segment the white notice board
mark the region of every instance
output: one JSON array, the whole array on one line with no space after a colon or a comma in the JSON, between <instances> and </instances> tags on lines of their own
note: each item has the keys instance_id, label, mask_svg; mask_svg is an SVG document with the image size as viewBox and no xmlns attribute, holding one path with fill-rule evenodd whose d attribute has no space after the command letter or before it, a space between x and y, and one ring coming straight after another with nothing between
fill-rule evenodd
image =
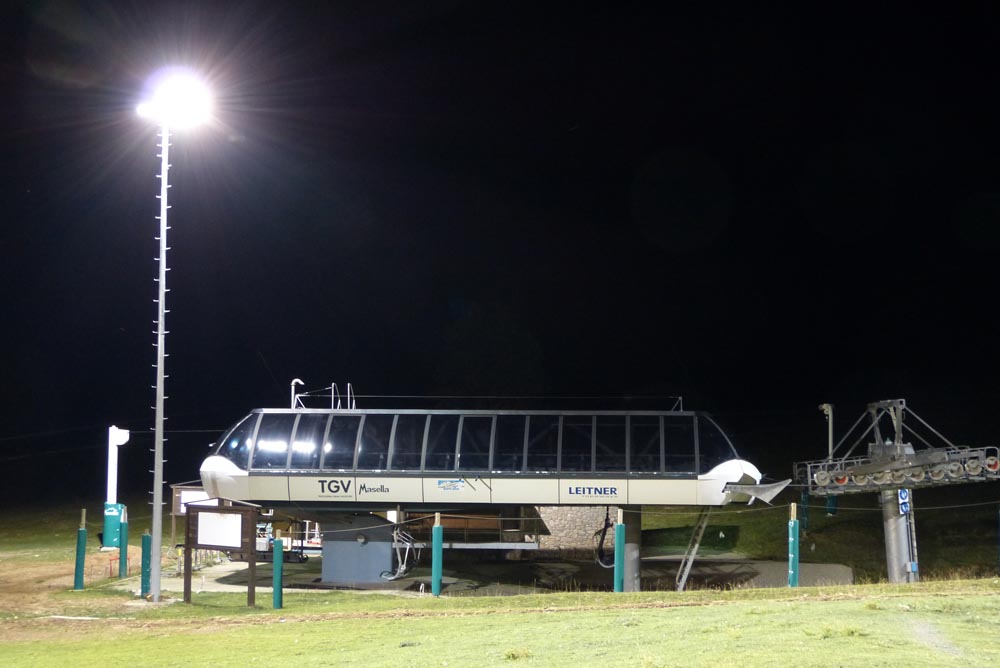
<instances>
[{"instance_id":1,"label":"white notice board","mask_svg":"<svg viewBox=\"0 0 1000 668\"><path fill-rule=\"evenodd\" d=\"M208 545L238 549L242 547L242 514L236 513L201 512L197 514L198 518L198 527L197 544L202 545Z\"/></svg>"}]
</instances>

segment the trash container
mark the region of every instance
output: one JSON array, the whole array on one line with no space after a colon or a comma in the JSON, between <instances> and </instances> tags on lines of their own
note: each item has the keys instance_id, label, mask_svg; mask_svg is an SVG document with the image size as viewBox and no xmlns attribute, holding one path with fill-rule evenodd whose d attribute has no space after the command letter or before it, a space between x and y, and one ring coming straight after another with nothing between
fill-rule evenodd
<instances>
[{"instance_id":1,"label":"trash container","mask_svg":"<svg viewBox=\"0 0 1000 668\"><path fill-rule=\"evenodd\" d=\"M104 510L104 523L102 543L104 548L120 548L121 524L125 511L125 505L117 503L105 503Z\"/></svg>"}]
</instances>

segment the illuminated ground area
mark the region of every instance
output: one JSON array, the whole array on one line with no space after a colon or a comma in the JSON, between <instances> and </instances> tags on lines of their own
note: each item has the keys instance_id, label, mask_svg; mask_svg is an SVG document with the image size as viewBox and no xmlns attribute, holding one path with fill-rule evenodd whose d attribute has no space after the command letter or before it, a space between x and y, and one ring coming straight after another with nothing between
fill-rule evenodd
<instances>
[{"instance_id":1,"label":"illuminated ground area","mask_svg":"<svg viewBox=\"0 0 1000 668\"><path fill-rule=\"evenodd\" d=\"M442 589L444 595L507 595L564 591L612 591L613 569L603 569L591 560L542 559L514 561L499 559L491 555L477 554L446 555ZM735 554L696 561L689 580L689 588L787 587L787 563L741 559ZM228 561L194 572L192 591L246 591L249 571L246 563ZM431 570L426 558L405 577L375 584L359 584L354 589L396 592L430 592ZM644 590L673 591L679 558L661 558L643 559L642 586ZM800 584L804 586L848 584L854 583L850 567L834 564L801 564ZM284 564L284 583L286 588L335 588L320 583L321 559L313 558L304 564ZM271 564L258 564L256 582L259 591L270 591L273 575ZM162 589L169 591L182 591L182 579L167 568ZM135 588L136 584L131 582L124 586Z\"/></svg>"}]
</instances>

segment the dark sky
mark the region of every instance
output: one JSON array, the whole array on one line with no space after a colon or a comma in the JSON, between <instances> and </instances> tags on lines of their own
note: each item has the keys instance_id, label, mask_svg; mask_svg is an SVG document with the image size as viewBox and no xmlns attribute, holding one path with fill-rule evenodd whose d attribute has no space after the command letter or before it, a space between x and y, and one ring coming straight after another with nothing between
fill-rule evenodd
<instances>
[{"instance_id":1,"label":"dark sky","mask_svg":"<svg viewBox=\"0 0 1000 668\"><path fill-rule=\"evenodd\" d=\"M104 429L112 422L142 434L153 424L157 133L133 113L145 82L160 65L190 65L203 72L218 96L214 124L173 137L168 309L169 480L191 479L208 440L253 407L286 405L290 379L303 378L308 389L351 381L361 394L685 396L685 407L715 411L749 455L773 463L782 476L793 461L825 452L825 425L816 405L831 400L846 427L870 400L905 397L920 415L959 441L993 445L998 372L995 263L1000 255L1000 137L996 89L1000 16L987 2L923 11L908 5L883 10L724 8L711 3L522 3L35 2L9 3L2 21L2 150L0 460L36 471L54 462L102 485ZM127 456L144 486L150 437L139 437ZM93 455L93 471L76 468L75 451Z\"/></svg>"}]
</instances>

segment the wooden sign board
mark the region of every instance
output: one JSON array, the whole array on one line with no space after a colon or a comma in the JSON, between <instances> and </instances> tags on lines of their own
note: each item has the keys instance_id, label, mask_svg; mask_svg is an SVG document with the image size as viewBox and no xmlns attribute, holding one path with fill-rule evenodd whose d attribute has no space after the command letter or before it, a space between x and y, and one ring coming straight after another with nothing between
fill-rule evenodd
<instances>
[{"instance_id":1,"label":"wooden sign board","mask_svg":"<svg viewBox=\"0 0 1000 668\"><path fill-rule=\"evenodd\" d=\"M257 519L260 514L260 507L252 504L235 504L230 506L206 505L204 501L187 505L187 523L185 535L184 572L184 602L191 604L192 553L193 549L208 549L226 551L239 551L247 557L249 569L248 596L248 606L253 607L255 603L256 555L255 543Z\"/></svg>"}]
</instances>

